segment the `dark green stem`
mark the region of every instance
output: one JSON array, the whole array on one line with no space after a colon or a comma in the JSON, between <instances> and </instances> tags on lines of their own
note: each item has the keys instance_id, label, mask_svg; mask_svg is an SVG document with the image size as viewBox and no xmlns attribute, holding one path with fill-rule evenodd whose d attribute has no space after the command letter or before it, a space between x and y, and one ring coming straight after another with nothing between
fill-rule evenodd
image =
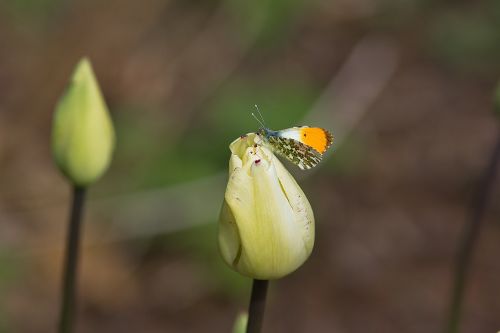
<instances>
[{"instance_id":1,"label":"dark green stem","mask_svg":"<svg viewBox=\"0 0 500 333\"><path fill-rule=\"evenodd\" d=\"M65 260L62 295L60 312L59 333L69 333L73 331L76 296L75 288L77 275L80 234L82 215L85 198L85 188L77 187L75 186L73 190L73 198L71 211L69 219L69 227L67 235L67 239L65 255Z\"/></svg>"},{"instance_id":2,"label":"dark green stem","mask_svg":"<svg viewBox=\"0 0 500 333\"><path fill-rule=\"evenodd\" d=\"M249 311L247 329L247 333L260 333L265 309L265 303L267 294L268 284L269 280L260 280L254 279L252 289L250 302L249 307Z\"/></svg>"},{"instance_id":3,"label":"dark green stem","mask_svg":"<svg viewBox=\"0 0 500 333\"><path fill-rule=\"evenodd\" d=\"M454 277L454 282L449 311L449 315L446 330L447 333L458 333L460 324L464 296L468 274L473 256L474 251L476 247L480 232L485 211L490 199L493 186L500 158L500 134L499 132L496 145L491 156L489 163L480 181L476 195L473 199L470 211L469 220L463 230L456 259Z\"/></svg>"}]
</instances>

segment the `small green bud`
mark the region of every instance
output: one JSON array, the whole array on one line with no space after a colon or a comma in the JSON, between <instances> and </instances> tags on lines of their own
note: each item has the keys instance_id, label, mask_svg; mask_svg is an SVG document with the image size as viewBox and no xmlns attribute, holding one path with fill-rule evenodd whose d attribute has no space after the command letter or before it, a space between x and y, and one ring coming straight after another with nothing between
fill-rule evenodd
<instances>
[{"instance_id":1,"label":"small green bud","mask_svg":"<svg viewBox=\"0 0 500 333\"><path fill-rule=\"evenodd\" d=\"M90 61L84 57L77 65L67 89L59 101L54 114L52 133L52 148L55 161L60 170L74 185L85 186L95 182L106 170L110 163L115 140L115 136L112 122L91 66Z\"/></svg>"}]
</instances>

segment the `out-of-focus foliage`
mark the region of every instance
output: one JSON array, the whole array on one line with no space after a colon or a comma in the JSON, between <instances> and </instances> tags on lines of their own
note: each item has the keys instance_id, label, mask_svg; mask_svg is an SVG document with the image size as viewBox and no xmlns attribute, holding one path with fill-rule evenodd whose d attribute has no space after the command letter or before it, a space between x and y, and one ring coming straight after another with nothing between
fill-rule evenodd
<instances>
[{"instance_id":1,"label":"out-of-focus foliage","mask_svg":"<svg viewBox=\"0 0 500 333\"><path fill-rule=\"evenodd\" d=\"M498 1L488 1L486 5L478 8L471 4L465 5L464 8L442 11L439 15L435 15L429 33L429 38L432 52L442 58L445 63L460 70L471 72L475 72L491 75L494 68L498 74L500 70L500 36L500 13Z\"/></svg>"},{"instance_id":2,"label":"out-of-focus foliage","mask_svg":"<svg viewBox=\"0 0 500 333\"><path fill-rule=\"evenodd\" d=\"M497 114L497 116L500 116L500 82L499 82L496 87L493 94L493 105L494 109Z\"/></svg>"},{"instance_id":3,"label":"out-of-focus foliage","mask_svg":"<svg viewBox=\"0 0 500 333\"><path fill-rule=\"evenodd\" d=\"M299 0L260 0L252 1L226 0L230 7L235 13L238 22L241 26L242 37L250 39L254 38L259 35L259 39L269 46L273 44L279 43L280 36L291 26L294 19L298 17L300 13L306 6L304 2Z\"/></svg>"},{"instance_id":4,"label":"out-of-focus foliage","mask_svg":"<svg viewBox=\"0 0 500 333\"><path fill-rule=\"evenodd\" d=\"M22 22L23 25L33 26L33 27L47 24L53 14L57 13L60 9L66 5L65 0L5 0L4 3L5 8L10 16Z\"/></svg>"},{"instance_id":5,"label":"out-of-focus foliage","mask_svg":"<svg viewBox=\"0 0 500 333\"><path fill-rule=\"evenodd\" d=\"M18 256L13 255L9 250L5 250L0 247L0 294L2 299L5 299L10 287L14 285L15 279L19 277L19 265L20 265ZM0 302L0 332L4 333L10 332L8 324L8 319L6 313L6 308L7 304L1 301Z\"/></svg>"},{"instance_id":6,"label":"out-of-focus foliage","mask_svg":"<svg viewBox=\"0 0 500 333\"><path fill-rule=\"evenodd\" d=\"M219 144L227 143L227 137L236 138L243 134L257 131L260 125L250 114L256 113L255 106L257 104L264 117L267 126L276 130L298 125L306 110L312 103L317 94L306 80L301 81L267 78L262 78L263 82L230 82L215 99L209 108L213 123L212 132L216 139L220 135ZM227 157L228 151L214 156L219 160L223 157ZM212 146L212 150L220 151L219 147Z\"/></svg>"},{"instance_id":7,"label":"out-of-focus foliage","mask_svg":"<svg viewBox=\"0 0 500 333\"><path fill-rule=\"evenodd\" d=\"M179 141L174 141L168 131L160 131L154 121L146 118L134 119L136 109L124 110L116 116L117 137L121 140L116 154L117 164L128 164L136 167L124 171L136 188L170 185L210 175L225 168L229 153L228 138L235 138L245 133L256 131L260 126L250 114L255 111L254 105L258 104L269 127L279 129L299 125L299 121L317 94L305 81L295 82L271 78L263 84L250 81L231 82L222 87L212 101L203 106L204 111L209 115L203 124L193 125L188 134ZM109 173L113 179L121 179L123 175L118 169L116 174Z\"/></svg>"},{"instance_id":8,"label":"out-of-focus foliage","mask_svg":"<svg viewBox=\"0 0 500 333\"><path fill-rule=\"evenodd\" d=\"M202 264L204 272L209 280L212 280L215 285L229 297L238 299L244 305L248 294L248 290L251 285L251 281L242 277L228 268L222 261L219 254L216 241L217 235L217 228L214 222L209 224L193 228L173 234L163 236L156 239L157 246L187 253Z\"/></svg>"},{"instance_id":9,"label":"out-of-focus foliage","mask_svg":"<svg viewBox=\"0 0 500 333\"><path fill-rule=\"evenodd\" d=\"M365 171L369 167L366 163L366 158L370 153L367 149L367 145L362 137L353 135L346 138L340 147L333 146L333 150L334 158L330 158L326 160L325 165L329 167L334 172L344 177L353 176L357 175Z\"/></svg>"}]
</instances>

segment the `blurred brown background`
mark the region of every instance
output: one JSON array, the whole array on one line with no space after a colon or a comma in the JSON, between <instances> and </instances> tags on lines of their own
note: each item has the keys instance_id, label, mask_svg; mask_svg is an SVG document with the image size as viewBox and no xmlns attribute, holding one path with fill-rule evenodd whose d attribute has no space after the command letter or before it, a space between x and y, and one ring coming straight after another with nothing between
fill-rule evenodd
<instances>
[{"instance_id":1,"label":"blurred brown background","mask_svg":"<svg viewBox=\"0 0 500 333\"><path fill-rule=\"evenodd\" d=\"M279 129L302 124L324 126L336 135L335 151L315 170L304 173L289 165L316 211L317 243L309 261L295 273L271 284L264 332L442 332L451 290L453 257L476 185L497 139L497 120L492 112L492 92L500 74L500 1L364 0L303 1L293 0L170 0L119 1L5 0L0 2L0 332L53 332L57 322L62 256L70 190L53 165L49 145L52 112L79 57L89 55L113 116L119 141L111 169L90 192L80 278L78 332L230 332L236 314L247 306L250 281L227 269L217 254L216 221L224 190L230 142L239 135L256 130L258 125L250 114L258 103L270 128ZM500 330L500 199L500 183L494 190L468 285L462 332L495 332Z\"/></svg>"}]
</instances>

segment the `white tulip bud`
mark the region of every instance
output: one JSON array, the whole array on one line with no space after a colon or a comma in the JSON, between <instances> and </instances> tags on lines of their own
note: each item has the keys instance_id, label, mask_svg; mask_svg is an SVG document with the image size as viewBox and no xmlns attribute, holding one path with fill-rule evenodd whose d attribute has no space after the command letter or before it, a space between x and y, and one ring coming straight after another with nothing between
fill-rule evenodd
<instances>
[{"instance_id":1,"label":"white tulip bud","mask_svg":"<svg viewBox=\"0 0 500 333\"><path fill-rule=\"evenodd\" d=\"M314 242L314 218L312 209L305 195L294 179L272 152L261 144L260 139L256 134L252 133L235 140L230 146L231 153L229 178L219 221L219 246L223 259L231 268L248 277L264 280L280 278L294 271L304 263L312 251Z\"/></svg>"}]
</instances>

